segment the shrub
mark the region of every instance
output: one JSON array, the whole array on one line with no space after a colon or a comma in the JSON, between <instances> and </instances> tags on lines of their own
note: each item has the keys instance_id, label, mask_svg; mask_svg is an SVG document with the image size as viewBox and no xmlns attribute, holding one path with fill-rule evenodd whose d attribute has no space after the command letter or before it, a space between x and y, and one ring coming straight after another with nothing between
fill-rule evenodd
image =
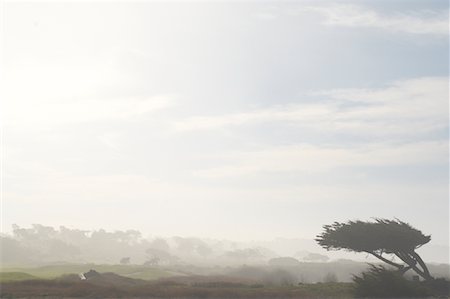
<instances>
[{"instance_id":1,"label":"shrub","mask_svg":"<svg viewBox=\"0 0 450 299\"><path fill-rule=\"evenodd\" d=\"M440 278L429 281L422 282L428 288L429 288L433 295L433 296L446 297L450 297L450 281L446 280L442 278Z\"/></svg>"},{"instance_id":2,"label":"shrub","mask_svg":"<svg viewBox=\"0 0 450 299\"><path fill-rule=\"evenodd\" d=\"M354 276L355 288L355 295L358 297L368 298L366 297L385 298L412 298L425 297L431 294L430 290L417 281L410 281L404 278L402 274L397 271L388 270L382 266L371 265L371 267L367 272L363 272L360 276Z\"/></svg>"}]
</instances>

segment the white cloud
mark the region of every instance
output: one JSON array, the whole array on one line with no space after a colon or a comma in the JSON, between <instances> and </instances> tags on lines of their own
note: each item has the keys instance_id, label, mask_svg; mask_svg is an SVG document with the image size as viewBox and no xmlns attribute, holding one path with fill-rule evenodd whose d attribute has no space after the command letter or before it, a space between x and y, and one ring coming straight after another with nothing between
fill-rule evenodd
<instances>
[{"instance_id":1,"label":"white cloud","mask_svg":"<svg viewBox=\"0 0 450 299\"><path fill-rule=\"evenodd\" d=\"M215 116L197 116L175 122L174 125L175 129L180 131L203 130L213 129L228 126L234 126L254 123L258 123L278 121L311 121L323 118L325 116L331 112L328 106L312 104L310 105L301 105L279 106L247 112Z\"/></svg>"},{"instance_id":2,"label":"white cloud","mask_svg":"<svg viewBox=\"0 0 450 299\"><path fill-rule=\"evenodd\" d=\"M396 82L385 88L369 89L339 89L312 93L313 100L304 103L281 106L277 106L245 112L236 113L214 116L197 116L174 122L174 128L179 131L211 130L229 127L272 122L277 122L293 124L304 128L322 131L338 132L368 136L398 137L403 136L416 136L429 133L448 126L448 77L434 77L432 78L421 78Z\"/></svg>"},{"instance_id":3,"label":"white cloud","mask_svg":"<svg viewBox=\"0 0 450 299\"><path fill-rule=\"evenodd\" d=\"M392 134L402 134L417 135L423 133L429 133L448 126L448 77L443 78L423 78L396 82L387 88L375 89L339 89L315 94L329 97L333 103L340 105L347 103L363 104L349 107L336 111L333 123L337 128L364 133L387 135Z\"/></svg>"},{"instance_id":4,"label":"white cloud","mask_svg":"<svg viewBox=\"0 0 450 299\"><path fill-rule=\"evenodd\" d=\"M396 144L373 144L358 146L354 146L350 148L340 147L328 147L309 145L301 145L269 148L264 150L232 153L221 155L222 161L226 161L223 166L200 170L194 173L199 176L211 178L232 177L258 173L281 172L295 172L306 175L310 173L326 173L333 169L349 167L382 166L415 165L423 165L437 163L446 163L442 160L447 158L448 147L447 142L439 142L420 142L400 145Z\"/></svg>"},{"instance_id":5,"label":"white cloud","mask_svg":"<svg viewBox=\"0 0 450 299\"><path fill-rule=\"evenodd\" d=\"M304 174L319 172L326 173L333 169L349 167L412 165L428 165L444 163L447 156L448 144L442 140L428 141L430 135L448 127L448 78L442 77L413 79L395 82L385 88L365 89L340 89L311 93L314 100L299 104L273 107L246 112L214 116L192 117L176 123L175 128L180 131L199 130L209 130L238 127L246 125L276 122L289 125L298 132L315 132L320 135L326 132L350 135L353 141L356 135L365 139L380 137L377 142L353 143L327 146L316 144L299 144L291 146L273 146L260 150L234 152L216 156L211 159L222 162L220 166L195 171L196 176L211 178L230 177L270 172L293 172Z\"/></svg>"},{"instance_id":6,"label":"white cloud","mask_svg":"<svg viewBox=\"0 0 450 299\"><path fill-rule=\"evenodd\" d=\"M387 16L370 9L353 5L336 4L325 6L317 6L301 7L298 11L302 13L307 13L314 12L324 16L326 25L335 26L358 27L377 28L397 32L402 32L416 34L427 34L448 35L449 30L448 15L448 11L440 14L435 14L432 16L417 16L417 14L408 14L404 13Z\"/></svg>"}]
</instances>

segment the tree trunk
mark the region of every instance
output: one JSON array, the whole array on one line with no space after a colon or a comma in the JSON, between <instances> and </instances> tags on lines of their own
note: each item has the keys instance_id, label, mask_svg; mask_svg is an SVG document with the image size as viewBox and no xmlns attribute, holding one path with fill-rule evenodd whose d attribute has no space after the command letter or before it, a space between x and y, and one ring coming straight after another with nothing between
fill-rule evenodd
<instances>
[{"instance_id":1,"label":"tree trunk","mask_svg":"<svg viewBox=\"0 0 450 299\"><path fill-rule=\"evenodd\" d=\"M426 266L420 257L414 251L410 252L406 252L401 251L394 253L403 261L412 269L423 278L426 280L430 280L434 278L430 275L428 270ZM416 266L418 262L422 269Z\"/></svg>"},{"instance_id":2,"label":"tree trunk","mask_svg":"<svg viewBox=\"0 0 450 299\"><path fill-rule=\"evenodd\" d=\"M427 280L431 280L434 279L430 274L430 273L426 265L420 256L413 250L411 253L411 254L413 257L419 264L423 270L424 273L426 277L423 277Z\"/></svg>"}]
</instances>

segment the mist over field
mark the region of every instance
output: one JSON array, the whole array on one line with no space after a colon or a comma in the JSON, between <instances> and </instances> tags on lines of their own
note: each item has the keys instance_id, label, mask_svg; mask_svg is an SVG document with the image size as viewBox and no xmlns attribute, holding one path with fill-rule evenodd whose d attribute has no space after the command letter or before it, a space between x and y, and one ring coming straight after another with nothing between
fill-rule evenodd
<instances>
[{"instance_id":1,"label":"mist over field","mask_svg":"<svg viewBox=\"0 0 450 299\"><path fill-rule=\"evenodd\" d=\"M367 254L325 252L314 240L298 239L277 239L270 241L259 241L239 242L227 240L207 239L192 237L144 237L139 231L133 230L108 232L104 230L87 231L63 227L55 228L36 224L29 228L13 227L13 235L1 235L2 248L1 255L2 266L11 269L15 269L53 265L90 265L95 268L94 264L101 265L136 265L150 268L183 269L190 273L203 274L238 272L244 267L257 267L278 269L288 269L305 282L323 281L330 272L342 281L351 281L351 270L360 272L367 268L367 263L379 263L375 258L369 258ZM449 276L450 265L434 261L432 271L444 277ZM441 254L445 260L448 248L433 248L436 259Z\"/></svg>"},{"instance_id":2,"label":"mist over field","mask_svg":"<svg viewBox=\"0 0 450 299\"><path fill-rule=\"evenodd\" d=\"M194 298L269 298L274 297L303 298L371 296L382 289L399 289L398 296L441 296L449 286L450 242L449 201L449 5L447 1L356 0L340 1L223 1L109 1L81 2L1 1L0 6L0 217L0 285L8 296L26 297L34 295L127 297Z\"/></svg>"}]
</instances>

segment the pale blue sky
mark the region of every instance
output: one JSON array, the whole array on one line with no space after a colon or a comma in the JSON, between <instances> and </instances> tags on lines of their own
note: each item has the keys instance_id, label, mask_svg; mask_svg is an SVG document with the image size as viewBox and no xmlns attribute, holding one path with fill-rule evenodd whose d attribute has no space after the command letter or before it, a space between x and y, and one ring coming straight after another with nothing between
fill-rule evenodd
<instances>
[{"instance_id":1,"label":"pale blue sky","mask_svg":"<svg viewBox=\"0 0 450 299\"><path fill-rule=\"evenodd\" d=\"M375 217L400 218L432 235L435 244L448 244L449 205L448 200L448 1L378 1L259 3L230 1L215 3L174 2L100 3L6 3L3 7L2 63L3 77L2 121L4 141L2 226L6 232L13 222L23 226L35 223L58 226L116 229L134 228L146 233L236 239L311 238L320 233L322 225L333 222Z\"/></svg>"}]
</instances>

